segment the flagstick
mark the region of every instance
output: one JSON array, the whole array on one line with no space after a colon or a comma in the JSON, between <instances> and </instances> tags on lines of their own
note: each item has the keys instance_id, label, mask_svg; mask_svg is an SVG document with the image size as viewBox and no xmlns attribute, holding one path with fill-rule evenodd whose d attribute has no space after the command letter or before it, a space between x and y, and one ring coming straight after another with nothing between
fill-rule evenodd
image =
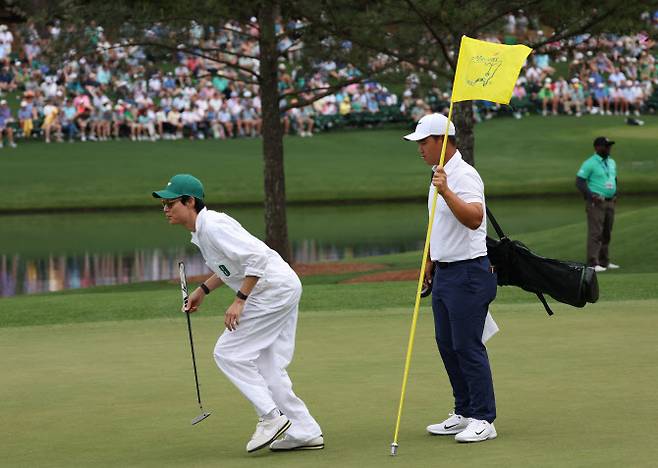
<instances>
[{"instance_id":1,"label":"flagstick","mask_svg":"<svg viewBox=\"0 0 658 468\"><path fill-rule=\"evenodd\" d=\"M432 205L430 212L428 226L421 264L420 274L418 283L410 333L406 357L400 398L394 435L394 440L391 446L391 456L396 456L398 447L398 438L404 401L405 397L410 365L414 342L420 303L421 293L425 273L426 261L430 243L430 239L438 196L438 190L434 186L434 193ZM453 102L451 99L446 128L444 135L440 158L439 166L443 166L445 155L450 123L452 115L453 106Z\"/></svg>"}]
</instances>

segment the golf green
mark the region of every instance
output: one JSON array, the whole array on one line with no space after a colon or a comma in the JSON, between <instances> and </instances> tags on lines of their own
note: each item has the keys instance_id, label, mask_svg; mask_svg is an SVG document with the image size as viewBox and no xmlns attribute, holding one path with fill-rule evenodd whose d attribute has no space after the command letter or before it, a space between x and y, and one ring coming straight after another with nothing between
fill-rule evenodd
<instances>
[{"instance_id":1,"label":"golf green","mask_svg":"<svg viewBox=\"0 0 658 468\"><path fill-rule=\"evenodd\" d=\"M0 372L5 377L0 392L2 466L217 466L354 467L462 465L499 466L653 466L658 450L642 433L642 428L650 427L658 410L655 333L657 299L639 301L606 301L580 310L556 305L556 316L548 319L535 304L495 304L492 311L502 330L489 344L498 401L497 440L477 445L458 445L449 437L427 436L425 426L445 418L452 404L449 386L434 344L431 314L427 306L422 308L396 459L389 456L410 321L410 308L345 309L302 312L298 332L296 358L289 369L297 391L323 427L327 447L324 451L275 454L265 450L249 455L244 449L257 420L250 406L215 367L211 355L215 340L223 328L220 317L195 314L193 324L204 407L214 414L194 428L189 421L198 414L186 326L183 316L148 320L2 328L0 332ZM97 294L97 308L122 293Z\"/></svg>"}]
</instances>

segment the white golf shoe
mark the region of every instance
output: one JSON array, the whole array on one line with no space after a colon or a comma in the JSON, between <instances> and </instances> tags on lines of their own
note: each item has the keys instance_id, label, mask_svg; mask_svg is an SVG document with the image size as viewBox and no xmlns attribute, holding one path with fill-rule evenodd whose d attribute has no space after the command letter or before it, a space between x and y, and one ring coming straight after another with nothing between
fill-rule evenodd
<instances>
[{"instance_id":1,"label":"white golf shoe","mask_svg":"<svg viewBox=\"0 0 658 468\"><path fill-rule=\"evenodd\" d=\"M617 264L611 263L609 263L607 267L609 269L618 269L621 267Z\"/></svg>"},{"instance_id":2,"label":"white golf shoe","mask_svg":"<svg viewBox=\"0 0 658 468\"><path fill-rule=\"evenodd\" d=\"M485 420L479 420L470 418L470 422L466 428L455 436L455 440L458 442L479 442L497 438L497 433L492 423Z\"/></svg>"},{"instance_id":3,"label":"white golf shoe","mask_svg":"<svg viewBox=\"0 0 658 468\"><path fill-rule=\"evenodd\" d=\"M594 268L594 270L598 273L604 272L608 269L607 268L599 265L595 265Z\"/></svg>"},{"instance_id":4,"label":"white golf shoe","mask_svg":"<svg viewBox=\"0 0 658 468\"><path fill-rule=\"evenodd\" d=\"M251 439L246 446L246 450L250 453L260 449L268 445L280 436L290 427L291 423L285 415L280 415L270 419L260 419L256 427L256 429Z\"/></svg>"},{"instance_id":5,"label":"white golf shoe","mask_svg":"<svg viewBox=\"0 0 658 468\"><path fill-rule=\"evenodd\" d=\"M469 424L469 419L457 414L449 413L450 415L448 419L440 423L427 426L427 430L430 434L439 435L452 435L457 434L466 429Z\"/></svg>"},{"instance_id":6,"label":"white golf shoe","mask_svg":"<svg viewBox=\"0 0 658 468\"><path fill-rule=\"evenodd\" d=\"M286 434L282 439L276 440L270 444L270 450L275 451L309 450L318 450L324 448L324 440L322 435L305 441L296 439Z\"/></svg>"}]
</instances>

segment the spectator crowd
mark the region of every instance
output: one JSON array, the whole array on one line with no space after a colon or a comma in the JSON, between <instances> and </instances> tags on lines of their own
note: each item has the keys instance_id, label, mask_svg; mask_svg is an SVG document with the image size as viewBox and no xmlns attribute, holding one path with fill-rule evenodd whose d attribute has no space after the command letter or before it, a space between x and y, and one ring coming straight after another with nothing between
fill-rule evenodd
<instances>
[{"instance_id":1,"label":"spectator crowd","mask_svg":"<svg viewBox=\"0 0 658 468\"><path fill-rule=\"evenodd\" d=\"M45 141L102 141L121 138L136 140L227 138L260 136L262 123L260 98L257 85L247 82L235 71L241 69L258 72L258 44L254 32L235 22L230 21L216 29L204 29L193 23L189 30L190 43L204 49L239 50L239 54L219 54L220 62L181 52L175 53L176 63L153 64L147 57L145 49L139 46L123 46L107 42L102 27L91 24L84 33L95 48L95 54L72 58L56 69L50 68L42 53L48 43L57 39L63 33L57 23L52 24L45 34L39 32L32 22L18 28L19 48L6 25L0 25L0 94L0 131L10 146L15 146L15 133L26 139L42 135ZM315 131L333 126L337 117L355 116L356 123L369 121L359 115L379 113L382 108L397 110L397 96L377 82L354 84L303 107L294 107L281 114L285 134L294 133L304 137L313 135ZM283 95L308 79L308 87L327 87L331 78L349 78L358 73L352 66L338 68L334 62L320 63L316 73L309 78L300 76L283 63L279 64L279 89ZM301 52L285 35L278 47L291 58ZM8 100L14 95L19 108L14 112ZM299 25L293 24L284 27L294 28ZM279 24L279 33L284 26Z\"/></svg>"},{"instance_id":2,"label":"spectator crowd","mask_svg":"<svg viewBox=\"0 0 658 468\"><path fill-rule=\"evenodd\" d=\"M509 106L502 106L489 102L477 102L474 107L477 120L490 118L498 114L511 114L518 119L529 113L537 113L544 116L569 115L579 117L585 114L638 116L643 112L655 112L658 107L658 71L656 57L655 43L646 32L641 32L634 35L612 35L591 36L586 34L573 38L567 43L549 43L545 51L532 54L522 70L515 86ZM435 87L423 95L417 92L419 80L412 75L408 80L402 101L403 110L415 121L427 112L440 111L448 105L450 94ZM491 42L513 44L521 42L542 40L544 33L540 26L531 21L520 11L507 15L501 35L482 38ZM644 18L648 30L658 30L658 12Z\"/></svg>"},{"instance_id":3,"label":"spectator crowd","mask_svg":"<svg viewBox=\"0 0 658 468\"><path fill-rule=\"evenodd\" d=\"M46 141L100 141L123 138L141 140L259 137L262 127L261 104L257 85L239 74L240 70L257 73L259 66L255 24L245 26L230 20L219 28L203 28L193 22L189 29L189 43L203 50L222 50L219 61L179 51L174 54L174 63L150 60L144 46L109 44L102 27L92 23L83 32L95 51L84 56L74 55L58 67L51 67L44 51L63 34L68 34L55 21L43 32L30 22L10 28L0 24L0 144L16 145L16 138L42 138ZM654 45L647 35L642 33L631 36L575 37L566 52L548 49L548 53L534 54L524 68L515 88L510 108L484 102L476 104L476 118L488 118L511 110L516 118L533 111L545 115L629 115L647 111L658 82ZM390 121L416 121L428 112L442 111L451 95L433 85L428 93L417 74L411 72L400 97L375 80L355 83L302 107L294 107L281 113L284 132L306 137L323 130L344 125L367 125ZM332 80L358 77L360 72L354 67L329 61L321 63L310 77L303 75L291 65L303 52L303 45L282 34L278 49L290 59L279 64L279 89L282 95L300 88L327 88ZM507 16L501 36L484 37L490 41L512 43L542 36L543 32L520 11ZM278 32L293 32L300 24L277 24Z\"/></svg>"}]
</instances>

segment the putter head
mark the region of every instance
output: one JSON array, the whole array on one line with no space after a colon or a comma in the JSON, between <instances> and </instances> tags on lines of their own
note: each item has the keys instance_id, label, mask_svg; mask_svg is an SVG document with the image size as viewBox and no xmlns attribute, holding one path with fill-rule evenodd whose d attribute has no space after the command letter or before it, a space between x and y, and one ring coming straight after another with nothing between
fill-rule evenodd
<instances>
[{"instance_id":1,"label":"putter head","mask_svg":"<svg viewBox=\"0 0 658 468\"><path fill-rule=\"evenodd\" d=\"M203 412L203 413L192 420L191 424L194 425L202 421L211 415L211 413L207 412Z\"/></svg>"}]
</instances>

